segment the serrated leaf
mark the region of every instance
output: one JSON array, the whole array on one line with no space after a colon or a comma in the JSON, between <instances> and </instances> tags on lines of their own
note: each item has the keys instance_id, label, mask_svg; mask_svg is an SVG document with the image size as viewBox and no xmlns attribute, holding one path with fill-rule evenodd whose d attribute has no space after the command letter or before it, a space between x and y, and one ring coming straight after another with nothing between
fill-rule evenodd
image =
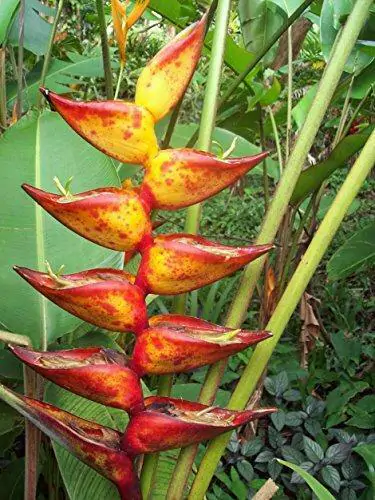
<instances>
[{"instance_id":1,"label":"serrated leaf","mask_svg":"<svg viewBox=\"0 0 375 500\"><path fill-rule=\"evenodd\" d=\"M17 264L42 271L46 270L44 261L48 260L54 270L64 263L67 274L97 267L117 267L121 265L122 254L105 249L80 237L55 220L21 190L21 184L25 182L48 191L56 191L53 178L56 174L63 182L70 177L74 176L74 189L78 192L103 186L118 185L119 181L112 161L82 139L55 113L47 111L40 115L36 113L28 114L7 130L0 140L0 162L2 169L0 216L1 221L0 234L2 249L0 256L0 272L3 289L8 291L2 297L0 308L1 321L8 330L28 335L32 338L35 347L39 347L42 337L50 343L78 326L82 321L65 312L39 294L17 276L10 266Z\"/></svg>"},{"instance_id":2,"label":"serrated leaf","mask_svg":"<svg viewBox=\"0 0 375 500\"><path fill-rule=\"evenodd\" d=\"M289 384L288 377L287 373L285 371L281 371L275 378L276 391L276 395L281 396L287 389Z\"/></svg>"},{"instance_id":3,"label":"serrated leaf","mask_svg":"<svg viewBox=\"0 0 375 500\"><path fill-rule=\"evenodd\" d=\"M270 476L273 480L276 480L280 473L282 469L282 466L275 458L268 463L268 465L267 469Z\"/></svg>"},{"instance_id":4,"label":"serrated leaf","mask_svg":"<svg viewBox=\"0 0 375 500\"><path fill-rule=\"evenodd\" d=\"M286 416L284 411L282 410L280 410L272 414L271 415L271 419L275 427L278 431L281 431L285 425L286 421Z\"/></svg>"},{"instance_id":5,"label":"serrated leaf","mask_svg":"<svg viewBox=\"0 0 375 500\"><path fill-rule=\"evenodd\" d=\"M244 460L241 460L237 463L237 467L238 471L248 483L252 480L254 475L254 471L252 466L249 462Z\"/></svg>"},{"instance_id":6,"label":"serrated leaf","mask_svg":"<svg viewBox=\"0 0 375 500\"><path fill-rule=\"evenodd\" d=\"M303 479L307 483L319 500L335 500L331 493L310 474L305 470L301 467L291 463L278 459L281 464L286 466L290 468Z\"/></svg>"},{"instance_id":7,"label":"serrated leaf","mask_svg":"<svg viewBox=\"0 0 375 500\"><path fill-rule=\"evenodd\" d=\"M303 462L304 458L305 458L303 454L298 450L288 445L286 445L281 447L281 453L284 459L287 461L297 464L297 465Z\"/></svg>"},{"instance_id":8,"label":"serrated leaf","mask_svg":"<svg viewBox=\"0 0 375 500\"><path fill-rule=\"evenodd\" d=\"M301 395L300 391L293 389L288 389L290 390L286 390L283 394L283 398L287 401L291 402L298 401L302 399L302 395Z\"/></svg>"},{"instance_id":9,"label":"serrated leaf","mask_svg":"<svg viewBox=\"0 0 375 500\"><path fill-rule=\"evenodd\" d=\"M286 425L291 427L295 427L301 425L303 421L303 419L300 412L287 412L286 415Z\"/></svg>"},{"instance_id":10,"label":"serrated leaf","mask_svg":"<svg viewBox=\"0 0 375 500\"><path fill-rule=\"evenodd\" d=\"M255 462L258 463L263 463L268 462L274 458L274 454L272 451L268 450L264 450L255 458Z\"/></svg>"},{"instance_id":11,"label":"serrated leaf","mask_svg":"<svg viewBox=\"0 0 375 500\"><path fill-rule=\"evenodd\" d=\"M304 445L304 450L306 455L312 462L317 463L323 459L324 457L324 452L320 445L305 435L303 439Z\"/></svg>"},{"instance_id":12,"label":"serrated leaf","mask_svg":"<svg viewBox=\"0 0 375 500\"><path fill-rule=\"evenodd\" d=\"M329 464L338 464L344 461L349 455L351 451L352 446L349 444L340 443L332 445L326 450L325 458L327 459L327 460Z\"/></svg>"},{"instance_id":13,"label":"serrated leaf","mask_svg":"<svg viewBox=\"0 0 375 500\"><path fill-rule=\"evenodd\" d=\"M250 441L246 442L242 445L241 450L242 455L249 457L256 455L262 448L263 447L263 443L260 437L256 437Z\"/></svg>"},{"instance_id":14,"label":"serrated leaf","mask_svg":"<svg viewBox=\"0 0 375 500\"><path fill-rule=\"evenodd\" d=\"M322 429L320 424L317 420L311 419L309 419L305 421L304 426L306 430L309 434L315 438L321 431Z\"/></svg>"},{"instance_id":15,"label":"serrated leaf","mask_svg":"<svg viewBox=\"0 0 375 500\"><path fill-rule=\"evenodd\" d=\"M360 462L358 458L354 456L350 456L342 463L341 470L343 475L346 480L352 480L358 477L362 472L362 467Z\"/></svg>"},{"instance_id":16,"label":"serrated leaf","mask_svg":"<svg viewBox=\"0 0 375 500\"><path fill-rule=\"evenodd\" d=\"M276 388L275 379L267 376L264 382L264 386L267 392L272 395L276 395Z\"/></svg>"},{"instance_id":17,"label":"serrated leaf","mask_svg":"<svg viewBox=\"0 0 375 500\"><path fill-rule=\"evenodd\" d=\"M323 467L321 471L323 481L331 488L335 491L339 491L341 482L339 472L331 465L326 465L328 466Z\"/></svg>"}]
</instances>

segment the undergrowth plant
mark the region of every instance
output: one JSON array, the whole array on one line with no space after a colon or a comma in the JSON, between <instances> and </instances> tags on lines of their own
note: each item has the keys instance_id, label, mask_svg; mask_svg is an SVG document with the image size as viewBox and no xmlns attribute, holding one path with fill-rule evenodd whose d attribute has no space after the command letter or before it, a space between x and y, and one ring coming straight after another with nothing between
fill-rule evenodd
<instances>
[{"instance_id":1,"label":"undergrowth plant","mask_svg":"<svg viewBox=\"0 0 375 500\"><path fill-rule=\"evenodd\" d=\"M268 362L323 256L375 160L375 136L371 124L353 138L348 133L355 117L349 118L348 109L354 75L350 81L332 150L341 160L330 164L330 157L302 172L303 166L334 95L371 8L372 0L358 0L335 37L324 71L297 137L292 139L292 23L313 1L300 2L296 9L287 6L282 17L275 5L281 20L275 35L220 97L220 86L231 7L230 0L215 1L199 21L181 31L142 69L137 80L134 103L118 99L126 69L126 42L129 30L148 7L148 0L136 0L130 9L118 0L110 2L120 61L115 94L103 1L97 0L97 5L107 100L75 100L46 88L52 48L64 2L59 2L40 79L42 93L50 106L79 136L117 163L141 165L145 173L139 185L126 180L120 187L106 186L74 193L71 179L62 179L57 164L54 181L59 194L43 189L38 175L35 184L23 183L22 188L36 203L36 228L44 233L42 209L79 236L120 256L118 267L100 266L66 275L38 257L45 254L43 238L37 237L38 269L15 266L14 270L42 295L38 300L42 315L46 320L48 300L82 321L117 334L117 344L70 348L71 338L56 350L48 350L48 322L44 320L41 341L33 343L28 337L4 331L0 337L25 365L25 396L0 384L0 397L29 421L26 430L26 499L35 499L38 455L40 440L36 427L114 484L122 499L152 498L153 490L158 484L158 453L182 448L174 460L166 499L203 500L234 429L270 414L269 426L241 447L236 439L231 442L231 481L219 472L215 475L229 490L241 477L250 482L256 468L276 481L280 476L293 494L304 479L321 499L332 496L310 476L316 476L333 491L364 489L354 469L358 461L351 452L360 442L334 430L326 437L321 426L325 405L309 395L301 412L294 411L293 403L303 397L290 386L285 371L265 379ZM203 202L238 182L256 165L263 164L263 187L266 213L254 246L225 246L198 235ZM268 112L277 147L276 191L272 195L268 181L267 152L231 158L235 144L215 155L210 153L217 114L245 80L251 87L248 112L258 108L261 146L265 150L262 107ZM184 149L169 146L185 93L192 79L214 15L215 21L200 127L193 132ZM270 104L280 92L276 78L267 89L254 82L255 66L284 32L288 38L288 80L286 145L282 147ZM118 430L81 417L44 401L44 378L83 398L119 410L127 425ZM229 357L257 344L247 363L225 409L214 404ZM316 219L325 183L331 172L357 153L361 152L320 225ZM174 374L188 372L209 365L198 403L171 396ZM219 281L246 266L230 305L224 326L215 324L235 282L223 293L219 309L214 303ZM184 233L156 233L158 211L175 211L187 207ZM256 287L260 290L261 313L258 330L241 329ZM172 310L149 317L147 306L155 296L176 296ZM23 82L19 74L14 120L20 119L24 106ZM280 407L258 407L263 386ZM161 147L155 128L171 113L168 128ZM142 378L159 376L157 394L151 396ZM196 290L213 283L201 312ZM192 476L199 442L211 440ZM281 474L284 465L295 470L290 481ZM1 106L1 126L7 127L7 109ZM43 115L41 99L37 98L37 120ZM18 55L22 73L22 28ZM301 249L300 240L308 224L307 240ZM206 498L221 498L217 487ZM20 19L25 13L25 3L21 1ZM133 347L129 357L124 351L125 345ZM325 449L318 439L332 442ZM346 482L341 484L338 464ZM42 136L38 125L37 148ZM240 17L248 14L242 4ZM187 303L193 315L185 315ZM340 418L333 410L330 419ZM260 276L266 265L264 281Z\"/></svg>"}]
</instances>

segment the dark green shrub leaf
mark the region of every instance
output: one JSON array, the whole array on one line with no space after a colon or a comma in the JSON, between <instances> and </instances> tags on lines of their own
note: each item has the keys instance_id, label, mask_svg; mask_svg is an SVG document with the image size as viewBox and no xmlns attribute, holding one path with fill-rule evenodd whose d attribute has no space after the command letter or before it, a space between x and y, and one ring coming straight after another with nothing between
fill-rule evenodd
<instances>
[{"instance_id":1,"label":"dark green shrub leaf","mask_svg":"<svg viewBox=\"0 0 375 500\"><path fill-rule=\"evenodd\" d=\"M256 437L250 441L246 442L242 445L241 450L242 455L249 457L256 455L262 448L263 447L263 443L260 437Z\"/></svg>"},{"instance_id":2,"label":"dark green shrub leaf","mask_svg":"<svg viewBox=\"0 0 375 500\"><path fill-rule=\"evenodd\" d=\"M296 427L302 424L303 420L301 413L303 412L288 412L286 415L286 425L292 427Z\"/></svg>"},{"instance_id":3,"label":"dark green shrub leaf","mask_svg":"<svg viewBox=\"0 0 375 500\"><path fill-rule=\"evenodd\" d=\"M311 417L315 418L320 416L324 411L325 407L325 403L310 396L307 400L306 413Z\"/></svg>"},{"instance_id":4,"label":"dark green shrub leaf","mask_svg":"<svg viewBox=\"0 0 375 500\"><path fill-rule=\"evenodd\" d=\"M272 447L272 448L276 449L285 444L286 440L286 438L279 432L271 426L269 426L268 431L268 436L269 442Z\"/></svg>"},{"instance_id":5,"label":"dark green shrub leaf","mask_svg":"<svg viewBox=\"0 0 375 500\"><path fill-rule=\"evenodd\" d=\"M285 425L286 421L286 416L284 411L282 410L280 410L275 413L271 414L271 419L275 427L278 431L281 431Z\"/></svg>"},{"instance_id":6,"label":"dark green shrub leaf","mask_svg":"<svg viewBox=\"0 0 375 500\"><path fill-rule=\"evenodd\" d=\"M315 438L321 431L322 430L321 427L320 423L316 420L312 419L309 419L305 421L304 426L306 430L309 434Z\"/></svg>"},{"instance_id":7,"label":"dark green shrub leaf","mask_svg":"<svg viewBox=\"0 0 375 500\"><path fill-rule=\"evenodd\" d=\"M359 460L354 456L350 456L346 459L345 459L341 467L341 471L343 475L343 477L347 480L352 480L356 478L361 474L362 470L362 466Z\"/></svg>"},{"instance_id":8,"label":"dark green shrub leaf","mask_svg":"<svg viewBox=\"0 0 375 500\"><path fill-rule=\"evenodd\" d=\"M268 393L272 395L276 395L276 390L277 390L276 386L275 379L270 377L266 377L264 384L264 386Z\"/></svg>"},{"instance_id":9,"label":"dark green shrub leaf","mask_svg":"<svg viewBox=\"0 0 375 500\"><path fill-rule=\"evenodd\" d=\"M7 467L3 469L0 475L1 493L1 498L8 500L22 500L24 496L24 473L25 465L24 458L20 458L10 463Z\"/></svg>"},{"instance_id":10,"label":"dark green shrub leaf","mask_svg":"<svg viewBox=\"0 0 375 500\"><path fill-rule=\"evenodd\" d=\"M312 462L317 463L323 459L324 457L324 452L320 445L305 435L303 439L304 443L304 450L306 455Z\"/></svg>"},{"instance_id":11,"label":"dark green shrub leaf","mask_svg":"<svg viewBox=\"0 0 375 500\"><path fill-rule=\"evenodd\" d=\"M248 461L244 460L240 460L237 464L237 468L239 473L243 476L246 481L249 482L251 481L254 475L254 471L252 466Z\"/></svg>"},{"instance_id":12,"label":"dark green shrub leaf","mask_svg":"<svg viewBox=\"0 0 375 500\"><path fill-rule=\"evenodd\" d=\"M291 483L296 484L302 484L306 481L305 480L302 475L295 471L292 475L291 479ZM311 472L313 468L314 464L311 462L302 462L298 467L304 471L307 472Z\"/></svg>"},{"instance_id":13,"label":"dark green shrub leaf","mask_svg":"<svg viewBox=\"0 0 375 500\"><path fill-rule=\"evenodd\" d=\"M331 465L326 465L321 471L322 477L324 482L331 488L335 491L339 491L341 482L339 472Z\"/></svg>"},{"instance_id":14,"label":"dark green shrub leaf","mask_svg":"<svg viewBox=\"0 0 375 500\"><path fill-rule=\"evenodd\" d=\"M352 480L350 483L351 488L355 490L360 490L366 488L366 484L361 481L354 479L356 480Z\"/></svg>"},{"instance_id":15,"label":"dark green shrub leaf","mask_svg":"<svg viewBox=\"0 0 375 500\"><path fill-rule=\"evenodd\" d=\"M270 461L274 458L274 454L272 451L268 450L264 450L255 458L255 462L258 463L265 463Z\"/></svg>"},{"instance_id":16,"label":"dark green shrub leaf","mask_svg":"<svg viewBox=\"0 0 375 500\"><path fill-rule=\"evenodd\" d=\"M267 469L270 476L273 480L276 480L280 473L282 469L282 465L275 459L273 460L272 460L268 463L268 467Z\"/></svg>"},{"instance_id":17,"label":"dark green shrub leaf","mask_svg":"<svg viewBox=\"0 0 375 500\"><path fill-rule=\"evenodd\" d=\"M293 389L289 389L283 393L283 397L285 400L293 402L294 401L298 401L302 399L302 397L300 391Z\"/></svg>"},{"instance_id":18,"label":"dark green shrub leaf","mask_svg":"<svg viewBox=\"0 0 375 500\"><path fill-rule=\"evenodd\" d=\"M303 453L289 445L285 445L281 447L281 453L284 459L287 461L294 463L298 465L302 463L305 458L303 454Z\"/></svg>"},{"instance_id":19,"label":"dark green shrub leaf","mask_svg":"<svg viewBox=\"0 0 375 500\"><path fill-rule=\"evenodd\" d=\"M354 490L350 488L344 488L342 492L341 491L341 496L342 500L357 500L357 496Z\"/></svg>"},{"instance_id":20,"label":"dark green shrub leaf","mask_svg":"<svg viewBox=\"0 0 375 500\"><path fill-rule=\"evenodd\" d=\"M281 371L275 378L276 394L277 396L281 396L287 389L289 384L287 373L285 371Z\"/></svg>"}]
</instances>

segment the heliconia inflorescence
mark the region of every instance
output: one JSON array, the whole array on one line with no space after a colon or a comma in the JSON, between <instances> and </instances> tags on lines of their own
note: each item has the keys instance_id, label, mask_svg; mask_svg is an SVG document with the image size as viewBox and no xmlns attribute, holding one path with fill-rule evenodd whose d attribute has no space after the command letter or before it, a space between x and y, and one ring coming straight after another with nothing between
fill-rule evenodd
<instances>
[{"instance_id":1,"label":"heliconia inflorescence","mask_svg":"<svg viewBox=\"0 0 375 500\"><path fill-rule=\"evenodd\" d=\"M242 247L225 246L191 234L153 235L152 209L176 210L205 200L232 184L265 158L266 152L243 158L220 159L209 153L188 149L159 150L154 127L181 99L194 71L201 52L207 19L205 15L202 20L186 29L159 52L140 74L136 90L135 103L120 101L77 102L41 88L53 110L57 111L77 133L101 151L120 161L141 164L146 172L139 188L126 183L120 188L100 188L76 194L64 190L58 195L24 184L23 188L38 204L64 225L96 244L132 255L140 252L140 264L136 277L123 270L93 269L66 275L15 267L16 271L41 294L71 314L104 329L121 333L132 332L135 336L134 350L130 358L112 349L93 347L44 352L18 347L10 347L19 359L45 378L82 397L129 412L129 424L123 433L89 422L43 402L16 395L8 389L2 388L4 399L44 432L116 485L122 499L135 500L142 498L133 462L137 455L182 447L208 439L274 412L275 408L233 411L172 398L152 397L144 399L141 383L141 376L187 372L223 359L270 337L270 332L226 328L197 318L171 314L147 317L146 294L174 295L197 289L229 275L271 250L272 244ZM138 1L128 19L129 26L120 23L126 14L125 7L117 0L112 0L119 42L126 37L127 29L145 9L146 0Z\"/></svg>"}]
</instances>

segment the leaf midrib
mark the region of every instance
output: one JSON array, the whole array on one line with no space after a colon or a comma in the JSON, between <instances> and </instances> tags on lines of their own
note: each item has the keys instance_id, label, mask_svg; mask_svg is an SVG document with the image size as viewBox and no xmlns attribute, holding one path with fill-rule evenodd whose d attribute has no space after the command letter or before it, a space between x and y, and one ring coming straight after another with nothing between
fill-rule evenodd
<instances>
[{"instance_id":1,"label":"leaf midrib","mask_svg":"<svg viewBox=\"0 0 375 500\"><path fill-rule=\"evenodd\" d=\"M42 208L36 203L34 203L35 209L36 236L37 269L40 271L44 270L45 262L44 225ZM47 350L48 343L47 330L47 299L42 294L38 293L38 297L40 306L40 318L41 322L40 335L40 346L42 350ZM34 170L35 178L35 187L41 188L41 161L40 126L40 115L37 119L36 128L35 157Z\"/></svg>"}]
</instances>

